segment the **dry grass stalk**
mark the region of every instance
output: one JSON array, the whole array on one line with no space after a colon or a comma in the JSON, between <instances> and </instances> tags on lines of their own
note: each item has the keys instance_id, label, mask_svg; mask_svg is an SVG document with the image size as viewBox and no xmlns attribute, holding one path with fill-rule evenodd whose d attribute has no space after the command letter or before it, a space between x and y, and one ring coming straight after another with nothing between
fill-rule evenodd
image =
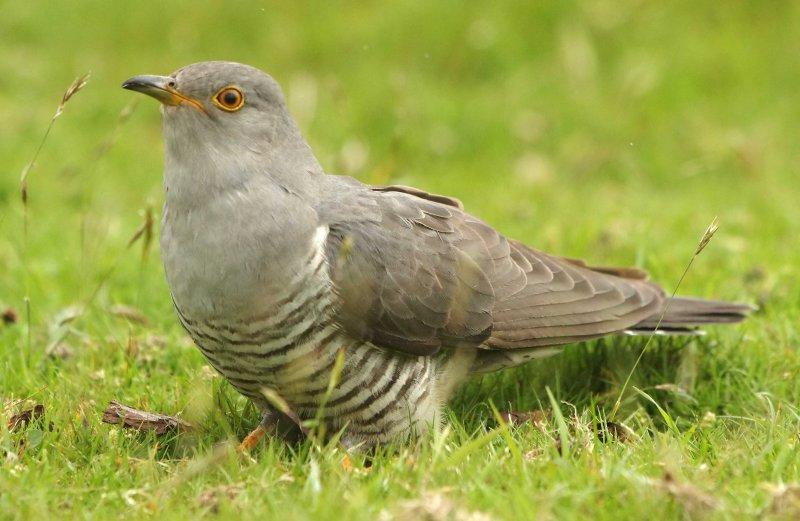
<instances>
[{"instance_id":1,"label":"dry grass stalk","mask_svg":"<svg viewBox=\"0 0 800 521\"><path fill-rule=\"evenodd\" d=\"M87 83L90 74L88 73L76 78L63 94L61 101L52 117L44 134L32 158L29 162L23 169L20 180L20 193L23 204L27 207L28 193L28 187L27 180L29 173L33 167L50 133L55 122L61 115L67 102L83 88Z\"/></svg>"},{"instance_id":2,"label":"dry grass stalk","mask_svg":"<svg viewBox=\"0 0 800 521\"><path fill-rule=\"evenodd\" d=\"M55 122L62 113L67 102L85 86L89 77L89 72L74 80L64 93L60 102L48 125L46 130L36 149L32 158L23 169L20 178L20 195L23 205L23 243L22 254L24 260L27 256L28 242L28 177L30 172L35 164ZM31 349L31 313L30 306L29 277L26 270L25 281L26 292L23 299L25 304L26 314L26 328L27 348ZM27 262L22 263L27 266Z\"/></svg>"},{"instance_id":3,"label":"dry grass stalk","mask_svg":"<svg viewBox=\"0 0 800 521\"><path fill-rule=\"evenodd\" d=\"M718 218L714 216L714 218L705 231L695 251L695 256L699 255L702 251L708 244L718 229L719 225Z\"/></svg>"},{"instance_id":4,"label":"dry grass stalk","mask_svg":"<svg viewBox=\"0 0 800 521\"><path fill-rule=\"evenodd\" d=\"M642 359L644 354L658 331L664 318L668 312L671 304L676 295L678 290L696 258L709 243L711 239L719 228L719 222L716 215L703 234L693 254L682 273L663 309L652 333L648 338L626 378L611 412L609 418L613 420L621 405L622 399L632 376Z\"/></svg>"},{"instance_id":5,"label":"dry grass stalk","mask_svg":"<svg viewBox=\"0 0 800 521\"><path fill-rule=\"evenodd\" d=\"M148 321L147 316L140 310L131 306L120 304L110 306L109 312L116 317L122 318L130 322L142 325L147 325Z\"/></svg>"},{"instance_id":6,"label":"dry grass stalk","mask_svg":"<svg viewBox=\"0 0 800 521\"><path fill-rule=\"evenodd\" d=\"M127 244L128 249L129 248L134 245L139 239L143 239L142 250L142 261L146 260L152 244L154 223L152 206L147 206L144 212L144 219L142 224L136 231Z\"/></svg>"},{"instance_id":7,"label":"dry grass stalk","mask_svg":"<svg viewBox=\"0 0 800 521\"><path fill-rule=\"evenodd\" d=\"M75 79L65 92L59 105L58 109L54 118L59 116L64 106L69 100L72 97L86 85L89 77L91 73L85 73L85 74Z\"/></svg>"}]
</instances>

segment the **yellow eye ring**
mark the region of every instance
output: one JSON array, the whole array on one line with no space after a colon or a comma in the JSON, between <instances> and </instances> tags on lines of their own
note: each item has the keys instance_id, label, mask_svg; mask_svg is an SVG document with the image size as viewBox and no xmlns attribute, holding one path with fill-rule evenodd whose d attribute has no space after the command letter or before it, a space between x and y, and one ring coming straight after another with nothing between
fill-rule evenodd
<instances>
[{"instance_id":1,"label":"yellow eye ring","mask_svg":"<svg viewBox=\"0 0 800 521\"><path fill-rule=\"evenodd\" d=\"M239 110L244 104L244 96L241 90L236 87L229 86L220 90L212 99L213 104L224 111L233 112Z\"/></svg>"}]
</instances>

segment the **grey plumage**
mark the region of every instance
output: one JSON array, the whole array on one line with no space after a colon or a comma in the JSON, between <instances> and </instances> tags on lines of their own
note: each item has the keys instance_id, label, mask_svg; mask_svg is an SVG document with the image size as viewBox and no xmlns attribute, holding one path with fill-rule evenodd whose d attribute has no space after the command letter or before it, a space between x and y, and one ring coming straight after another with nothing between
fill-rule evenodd
<instances>
[{"instance_id":1,"label":"grey plumage","mask_svg":"<svg viewBox=\"0 0 800 521\"><path fill-rule=\"evenodd\" d=\"M333 428L345 428L347 443L377 443L417 431L436 421L441 406L468 375L495 370L556 352L557 346L627 331L651 331L666 305L665 293L637 269L591 267L580 261L552 256L507 238L465 211L458 200L402 186L372 187L347 177L326 175L290 116L278 84L256 68L229 62L206 62L188 66L167 77L134 77L124 85L162 100L165 147L165 201L160 242L166 275L180 320L212 365L269 416L274 415L260 390L265 386L275 389L302 417L315 416L327 386L337 351L344 350L345 364L341 380L324 411ZM678 333L702 324L740 321L750 309L744 305L676 298L665 317L664 328ZM237 99L231 88L242 96L240 107L225 104Z\"/></svg>"}]
</instances>

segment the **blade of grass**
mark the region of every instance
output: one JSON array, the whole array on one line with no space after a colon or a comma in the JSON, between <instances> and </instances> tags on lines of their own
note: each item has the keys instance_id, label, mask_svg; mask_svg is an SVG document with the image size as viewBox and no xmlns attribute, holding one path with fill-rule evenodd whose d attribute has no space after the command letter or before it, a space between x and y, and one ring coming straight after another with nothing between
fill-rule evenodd
<instances>
[{"instance_id":1,"label":"blade of grass","mask_svg":"<svg viewBox=\"0 0 800 521\"><path fill-rule=\"evenodd\" d=\"M492 401L490 399L489 404L494 417L501 429L501 434L505 439L514 459L518 465L522 464L524 460L521 450L511 434L510 426L508 422L504 421L498 410Z\"/></svg>"},{"instance_id":2,"label":"blade of grass","mask_svg":"<svg viewBox=\"0 0 800 521\"><path fill-rule=\"evenodd\" d=\"M456 466L462 462L467 456L492 442L497 436L501 434L502 428L495 428L461 446L451 454L447 461L447 466L452 467Z\"/></svg>"},{"instance_id":3,"label":"blade of grass","mask_svg":"<svg viewBox=\"0 0 800 521\"><path fill-rule=\"evenodd\" d=\"M317 432L317 439L323 440L325 437L325 427L323 419L326 405L330 399L334 390L338 386L344 366L345 356L345 352L344 348L338 349L327 387L325 393L317 410L314 420Z\"/></svg>"},{"instance_id":4,"label":"blade of grass","mask_svg":"<svg viewBox=\"0 0 800 521\"><path fill-rule=\"evenodd\" d=\"M633 386L634 391L639 394L656 407L663 420L664 420L670 430L672 430L675 434L679 434L679 430L677 425L674 420L665 409L664 409L647 393L637 387Z\"/></svg>"},{"instance_id":5,"label":"blade of grass","mask_svg":"<svg viewBox=\"0 0 800 521\"><path fill-rule=\"evenodd\" d=\"M568 427L558 402L555 398L548 385L545 390L552 407L554 418L558 432L561 445L561 453L562 455L570 453L570 440Z\"/></svg>"}]
</instances>

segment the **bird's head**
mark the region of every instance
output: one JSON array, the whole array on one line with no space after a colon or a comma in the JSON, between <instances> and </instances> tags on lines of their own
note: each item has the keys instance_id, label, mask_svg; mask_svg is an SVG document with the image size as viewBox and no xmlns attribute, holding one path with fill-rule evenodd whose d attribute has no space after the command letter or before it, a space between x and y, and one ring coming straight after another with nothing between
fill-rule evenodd
<instances>
[{"instance_id":1,"label":"bird's head","mask_svg":"<svg viewBox=\"0 0 800 521\"><path fill-rule=\"evenodd\" d=\"M147 94L161 102L164 124L168 139L172 138L201 141L208 146L224 146L226 142L247 145L251 142L273 141L275 137L291 131L295 126L288 113L284 97L279 85L269 75L251 66L232 62L213 61L193 64L182 68L168 76L143 75L130 78L123 83L123 88Z\"/></svg>"},{"instance_id":2,"label":"bird's head","mask_svg":"<svg viewBox=\"0 0 800 521\"><path fill-rule=\"evenodd\" d=\"M188 65L167 76L142 75L130 78L122 84L123 88L146 94L160 101L166 150L166 176L177 175L170 170L183 170L195 176L201 170L213 184L224 183L227 177L231 183L239 184L247 172L257 170L270 172L279 177L293 172L295 176L303 170L318 170L319 166L289 113L280 86L273 78L255 67L233 62L211 61Z\"/></svg>"}]
</instances>

